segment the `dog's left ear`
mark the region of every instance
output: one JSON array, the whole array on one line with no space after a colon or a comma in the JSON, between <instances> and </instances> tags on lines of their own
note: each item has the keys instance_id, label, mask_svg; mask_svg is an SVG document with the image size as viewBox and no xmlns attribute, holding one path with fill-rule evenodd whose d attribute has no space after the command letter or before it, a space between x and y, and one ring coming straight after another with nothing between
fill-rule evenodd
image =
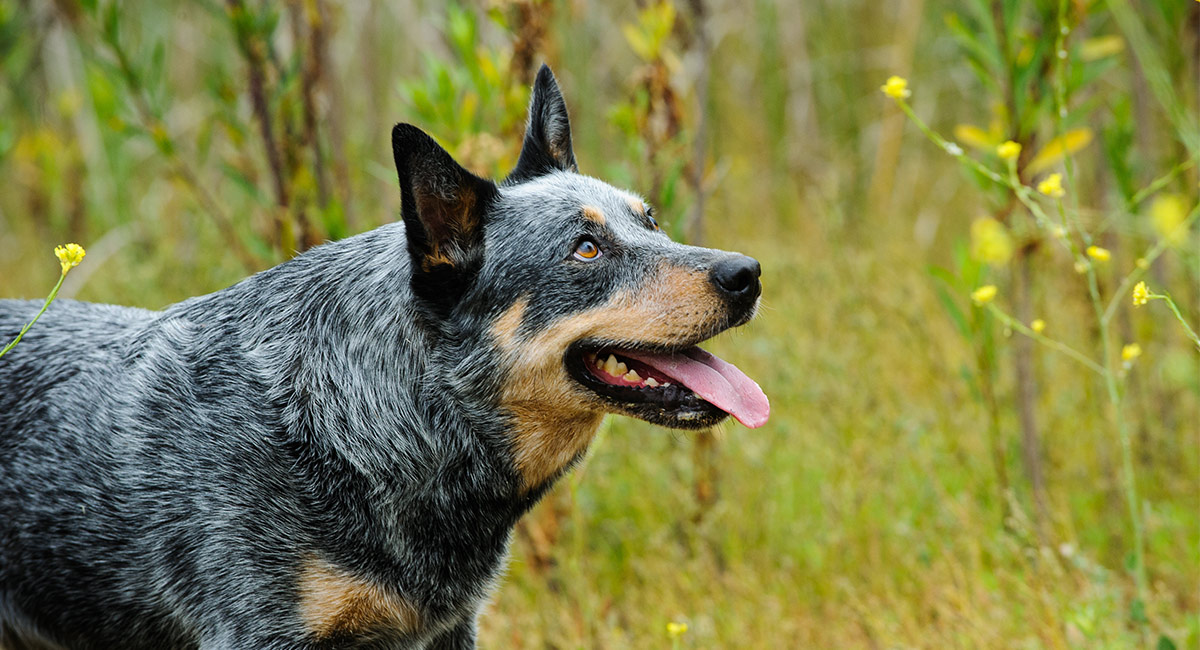
<instances>
[{"instance_id":1,"label":"dog's left ear","mask_svg":"<svg viewBox=\"0 0 1200 650\"><path fill-rule=\"evenodd\" d=\"M578 171L572 145L569 118L564 100L555 78L549 67L543 64L539 70L533 87L529 110L529 120L523 145L517 165L506 179L506 183L520 182L541 176L554 170Z\"/></svg>"},{"instance_id":2,"label":"dog's left ear","mask_svg":"<svg viewBox=\"0 0 1200 650\"><path fill-rule=\"evenodd\" d=\"M402 213L413 270L412 284L415 293L437 307L448 308L455 303L481 261L484 223L489 205L498 192L491 180L479 178L462 167L430 136L411 124L397 124L392 130L392 144L402 197Z\"/></svg>"}]
</instances>

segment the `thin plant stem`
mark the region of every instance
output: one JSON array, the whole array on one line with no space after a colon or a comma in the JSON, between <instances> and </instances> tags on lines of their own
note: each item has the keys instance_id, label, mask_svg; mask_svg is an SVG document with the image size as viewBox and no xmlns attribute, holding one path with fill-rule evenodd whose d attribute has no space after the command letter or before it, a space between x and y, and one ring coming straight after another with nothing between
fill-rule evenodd
<instances>
[{"instance_id":1,"label":"thin plant stem","mask_svg":"<svg viewBox=\"0 0 1200 650\"><path fill-rule=\"evenodd\" d=\"M1176 177L1183 172L1189 170L1195 165L1195 161L1191 160L1187 160L1178 164L1165 174L1155 179L1131 198L1127 205L1127 211L1131 212L1142 202L1149 196L1157 192L1175 180Z\"/></svg>"},{"instance_id":2,"label":"thin plant stem","mask_svg":"<svg viewBox=\"0 0 1200 650\"><path fill-rule=\"evenodd\" d=\"M1054 350L1059 352L1076 361L1094 372L1105 375L1105 368L1085 355L1065 344L1036 332L1015 318L1004 312L994 305L989 304L988 309L996 318L1012 329Z\"/></svg>"},{"instance_id":3,"label":"thin plant stem","mask_svg":"<svg viewBox=\"0 0 1200 650\"><path fill-rule=\"evenodd\" d=\"M57 282L45 300L40 310L31 321L22 328L14 340L4 347L0 352L0 357L2 357L15 347L19 343L23 337L45 312L56 297L68 272L63 270Z\"/></svg>"},{"instance_id":4,"label":"thin plant stem","mask_svg":"<svg viewBox=\"0 0 1200 650\"><path fill-rule=\"evenodd\" d=\"M1132 286L1145 275L1145 271L1149 269L1155 260L1164 253L1169 246L1170 238L1176 232L1186 232L1190 227L1200 216L1200 204L1197 204L1182 222L1170 233L1160 239L1153 248L1141 258L1145 261L1144 265L1139 265L1124 278L1114 293L1104 312L1103 319L1106 323L1111 320L1122 297L1127 295Z\"/></svg>"},{"instance_id":5,"label":"thin plant stem","mask_svg":"<svg viewBox=\"0 0 1200 650\"><path fill-rule=\"evenodd\" d=\"M1200 349L1200 338L1187 321L1178 308L1175 302L1171 299L1169 295L1163 294L1151 296L1151 299L1157 299L1165 301L1177 319L1184 328L1189 339Z\"/></svg>"}]
</instances>

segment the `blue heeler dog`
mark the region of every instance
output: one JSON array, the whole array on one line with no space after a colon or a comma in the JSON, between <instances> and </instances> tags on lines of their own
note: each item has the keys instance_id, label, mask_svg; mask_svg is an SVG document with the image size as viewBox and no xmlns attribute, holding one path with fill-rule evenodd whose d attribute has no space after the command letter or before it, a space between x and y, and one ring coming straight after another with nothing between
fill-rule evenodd
<instances>
[{"instance_id":1,"label":"blue heeler dog","mask_svg":"<svg viewBox=\"0 0 1200 650\"><path fill-rule=\"evenodd\" d=\"M557 478L582 456L605 413L620 413L673 428L707 427L731 415L749 427L765 423L770 406L757 384L695 344L753 317L760 293L759 263L742 255L672 243L640 197L577 173L566 108L552 73L543 65L534 87L526 136L516 169L499 185L468 173L426 134L406 123L392 129L392 142L402 197L402 221L310 251L219 292L184 301L160 312L66 301L56 304L0 364L0 647L15 648L472 648L477 616L504 567L512 527ZM10 339L38 307L33 302L0 301L0 338Z\"/></svg>"}]
</instances>

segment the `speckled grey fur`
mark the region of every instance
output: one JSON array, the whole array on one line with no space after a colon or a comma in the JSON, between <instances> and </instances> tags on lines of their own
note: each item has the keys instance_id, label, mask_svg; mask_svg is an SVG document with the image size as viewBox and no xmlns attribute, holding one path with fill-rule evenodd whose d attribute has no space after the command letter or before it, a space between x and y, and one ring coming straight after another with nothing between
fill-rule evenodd
<instances>
[{"instance_id":1,"label":"speckled grey fur","mask_svg":"<svg viewBox=\"0 0 1200 650\"><path fill-rule=\"evenodd\" d=\"M504 565L511 528L547 487L523 491L513 466L508 419L498 404L501 380L489 327L521 295L530 302L521 327L529 332L553 326L556 319L601 303L614 291L642 282L662 260L703 270L729 254L674 244L629 210L628 194L574 171L575 159L547 152L541 136L570 152L566 110L548 69L535 89L526 155L506 184L477 186L485 196L481 240L448 242L454 273L422 273L414 262L430 242L413 236L413 206L406 202L405 221L322 246L216 293L187 300L159 312L69 301L57 301L14 351L0 360L0 647L137 648L474 648L475 620ZM422 624L403 633L317 639L306 633L296 606L298 568L307 557L318 557L394 591L420 607ZM580 203L599 206L608 214L609 264L587 269L562 262L586 224L578 215ZM410 200L452 196L455 170L433 149L413 160L413 179L400 181ZM0 301L0 339L8 340L39 306L34 302ZM412 137L397 126L398 166Z\"/></svg>"}]
</instances>

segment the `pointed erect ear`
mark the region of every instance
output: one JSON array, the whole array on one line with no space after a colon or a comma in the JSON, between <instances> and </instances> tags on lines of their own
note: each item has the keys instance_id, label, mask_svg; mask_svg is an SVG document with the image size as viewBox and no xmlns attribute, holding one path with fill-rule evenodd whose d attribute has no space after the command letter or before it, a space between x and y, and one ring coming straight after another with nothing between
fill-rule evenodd
<instances>
[{"instance_id":1,"label":"pointed erect ear","mask_svg":"<svg viewBox=\"0 0 1200 650\"><path fill-rule=\"evenodd\" d=\"M507 183L519 182L537 177L554 170L577 171L571 140L570 126L566 106L555 78L549 67L543 64L539 70L533 87L529 111L529 120L523 146L517 165L506 179Z\"/></svg>"},{"instance_id":2,"label":"pointed erect ear","mask_svg":"<svg viewBox=\"0 0 1200 650\"><path fill-rule=\"evenodd\" d=\"M477 177L462 167L426 133L409 124L398 124L392 130L392 144L402 197L402 216L405 223L409 251L412 258L414 289L420 293L429 288L431 295L453 294L453 288L446 285L463 280L465 275L476 271L482 252L483 225L488 208L497 193L496 187L491 181ZM438 285L432 288L417 285L423 284Z\"/></svg>"}]
</instances>

